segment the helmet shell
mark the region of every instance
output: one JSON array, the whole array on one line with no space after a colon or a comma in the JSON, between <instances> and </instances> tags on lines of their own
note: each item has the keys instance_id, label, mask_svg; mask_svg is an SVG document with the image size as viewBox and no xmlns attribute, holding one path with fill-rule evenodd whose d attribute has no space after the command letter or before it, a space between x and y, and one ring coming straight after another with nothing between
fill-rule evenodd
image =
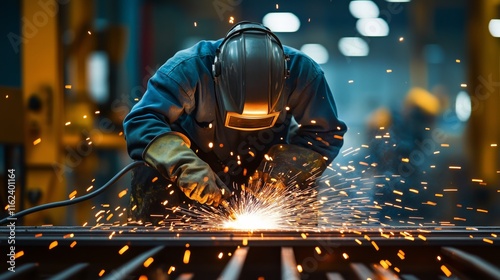
<instances>
[{"instance_id":1,"label":"helmet shell","mask_svg":"<svg viewBox=\"0 0 500 280\"><path fill-rule=\"evenodd\" d=\"M284 106L283 94L282 94L287 71L286 66L286 58L280 41L272 32L261 24L253 23L240 23L231 29L219 48L214 64L214 71L217 99L223 118L229 112L246 115L265 115L282 111Z\"/></svg>"}]
</instances>

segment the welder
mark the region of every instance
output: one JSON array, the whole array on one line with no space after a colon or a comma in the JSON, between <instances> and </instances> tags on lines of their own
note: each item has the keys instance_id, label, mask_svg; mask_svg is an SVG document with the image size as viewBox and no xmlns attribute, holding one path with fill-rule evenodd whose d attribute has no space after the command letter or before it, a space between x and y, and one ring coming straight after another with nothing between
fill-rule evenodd
<instances>
[{"instance_id":1,"label":"welder","mask_svg":"<svg viewBox=\"0 0 500 280\"><path fill-rule=\"evenodd\" d=\"M240 22L232 27L224 38L213 41L201 41L189 48L178 52L161 66L148 82L147 89L140 101L134 106L124 120L124 128L129 156L136 160L143 160L148 164L134 170L132 177L129 213L129 218L136 221L157 223L169 216L173 216L177 207L200 203L216 207L245 185L254 184L278 183L282 186L292 185L299 188L308 188L335 158L343 144L343 136L347 129L345 123L339 119L333 95L319 65L303 53L289 46L283 46L278 37L262 24L254 22Z\"/></svg>"}]
</instances>

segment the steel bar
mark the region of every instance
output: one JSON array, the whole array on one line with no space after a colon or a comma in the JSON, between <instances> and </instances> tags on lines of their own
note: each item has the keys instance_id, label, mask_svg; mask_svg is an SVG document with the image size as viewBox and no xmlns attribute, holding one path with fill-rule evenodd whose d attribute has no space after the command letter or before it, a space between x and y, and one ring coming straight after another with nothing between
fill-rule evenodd
<instances>
[{"instance_id":1,"label":"steel bar","mask_svg":"<svg viewBox=\"0 0 500 280\"><path fill-rule=\"evenodd\" d=\"M192 273L183 273L177 277L176 280L191 280L194 276L194 274Z\"/></svg>"},{"instance_id":2,"label":"steel bar","mask_svg":"<svg viewBox=\"0 0 500 280\"><path fill-rule=\"evenodd\" d=\"M351 263L350 266L359 280L373 279L377 279L375 275L368 267L361 263Z\"/></svg>"},{"instance_id":3,"label":"steel bar","mask_svg":"<svg viewBox=\"0 0 500 280\"><path fill-rule=\"evenodd\" d=\"M376 273L378 278L376 279L393 280L399 280L400 278L390 270L386 269L381 266L377 264L374 264L373 267L374 272Z\"/></svg>"},{"instance_id":4,"label":"steel bar","mask_svg":"<svg viewBox=\"0 0 500 280\"><path fill-rule=\"evenodd\" d=\"M241 247L243 248L238 248L234 253L229 262L224 269L218 279L223 280L237 280L239 276L247 255L249 248L247 247Z\"/></svg>"},{"instance_id":5,"label":"steel bar","mask_svg":"<svg viewBox=\"0 0 500 280\"><path fill-rule=\"evenodd\" d=\"M404 280L419 280L419 278L413 275L409 274L403 274L402 276L401 274L401 279Z\"/></svg>"},{"instance_id":6,"label":"steel bar","mask_svg":"<svg viewBox=\"0 0 500 280\"><path fill-rule=\"evenodd\" d=\"M44 240L50 242L56 240L67 243L70 239L61 238L67 234L74 234L73 240L77 240L80 245L103 245L107 246L114 243L119 244L126 242L130 245L155 246L159 244L167 244L184 246L185 243L211 246L215 244L234 246L241 245L244 238L255 246L288 246L317 244L326 240L331 244L337 246L352 244L359 236L359 232L368 236L380 246L387 244L407 246L410 242L416 246L428 245L451 246L456 244L467 245L485 245L483 238L490 238L492 233L500 235L500 227L475 228L474 233L475 238L469 237L471 231L466 228L444 228L440 229L411 227L392 228L386 231L394 233L389 239L381 235L380 228L357 228L355 232L345 231L341 233L335 230L316 232L309 232L307 239L303 239L300 232L279 231L247 232L215 231L207 232L185 231L180 232L163 229L156 229L152 227L111 226L94 228L88 227L16 227L16 240L26 245L35 244ZM8 233L6 228L0 227L0 235ZM408 234L414 236L413 240L408 240ZM110 239L110 234L121 231ZM35 238L37 234L43 232L42 236ZM425 240L419 239L419 235L424 236ZM362 246L372 246L368 242ZM404 236L400 233L405 232Z\"/></svg>"},{"instance_id":7,"label":"steel bar","mask_svg":"<svg viewBox=\"0 0 500 280\"><path fill-rule=\"evenodd\" d=\"M49 280L58 280L77 279L84 279L82 275L83 275L86 269L90 267L89 263L78 263L57 274L49 278ZM79 278L76 277L81 277Z\"/></svg>"},{"instance_id":8,"label":"steel bar","mask_svg":"<svg viewBox=\"0 0 500 280\"><path fill-rule=\"evenodd\" d=\"M500 269L492 265L486 261L477 256L470 254L456 248L450 247L443 247L442 250L443 253L452 259L458 261L462 265L467 266L482 274L486 277L493 279L500 279Z\"/></svg>"},{"instance_id":9,"label":"steel bar","mask_svg":"<svg viewBox=\"0 0 500 280\"><path fill-rule=\"evenodd\" d=\"M285 280L291 280L300 279L300 277L297 270L297 266L293 250L293 248L289 247L282 247L281 250L281 267L282 279Z\"/></svg>"},{"instance_id":10,"label":"steel bar","mask_svg":"<svg viewBox=\"0 0 500 280\"><path fill-rule=\"evenodd\" d=\"M38 264L34 263L29 263L25 264L15 268L14 272L10 271L5 271L4 273L0 274L0 280L21 279L31 279L35 278L32 276L36 275L36 271L38 267Z\"/></svg>"},{"instance_id":11,"label":"steel bar","mask_svg":"<svg viewBox=\"0 0 500 280\"><path fill-rule=\"evenodd\" d=\"M352 279L368 277L388 279L438 279L444 276L442 266L446 265L455 278L463 275L472 278L476 275L483 279L497 277L490 271L499 271L500 261L497 255L500 243L490 237L500 235L500 228L490 227L468 229L464 228L424 230L416 228L394 228L377 230L373 228L357 228L350 231L297 232L281 231L241 232L217 231L172 231L150 227L109 226L93 227L16 227L16 253L23 251L16 260L16 276L26 264L31 267L31 273L20 279L48 279L69 270L78 269L78 264L88 263L89 267L81 270L89 275L77 279L87 280L102 272L107 279L122 279L164 273L173 279L185 280L192 279L273 279ZM450 247L465 252L465 256L473 256L472 262L461 254L449 256L450 252L457 252L444 247ZM191 256L190 262L185 263L182 257L188 244ZM144 261L153 255L157 249L153 267L144 265ZM390 267L386 269L378 266L380 260L390 261ZM0 250L7 248L8 242L0 240ZM129 248L125 254L119 253L126 243ZM374 242L359 242L362 236ZM404 259L399 256L400 250L405 253ZM474 238L470 238L470 230L474 230ZM5 230L0 227L0 236ZM56 240L58 245L50 247ZM168 247L168 254L162 254ZM176 269L165 271L168 267Z\"/></svg>"},{"instance_id":12,"label":"steel bar","mask_svg":"<svg viewBox=\"0 0 500 280\"><path fill-rule=\"evenodd\" d=\"M139 255L127 263L123 265L117 269L111 272L109 276L102 278L105 280L115 280L128 279L127 277L144 263L148 258L153 256L162 250L166 246L162 245L153 248Z\"/></svg>"},{"instance_id":13,"label":"steel bar","mask_svg":"<svg viewBox=\"0 0 500 280\"><path fill-rule=\"evenodd\" d=\"M332 272L328 272L327 274L326 272L326 276L327 280L344 280L344 277L339 273Z\"/></svg>"}]
</instances>

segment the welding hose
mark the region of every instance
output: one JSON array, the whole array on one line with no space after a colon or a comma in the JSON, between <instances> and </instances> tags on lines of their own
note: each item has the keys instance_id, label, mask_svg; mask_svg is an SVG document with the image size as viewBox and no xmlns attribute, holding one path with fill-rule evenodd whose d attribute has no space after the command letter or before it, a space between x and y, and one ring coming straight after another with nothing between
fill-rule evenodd
<instances>
[{"instance_id":1,"label":"welding hose","mask_svg":"<svg viewBox=\"0 0 500 280\"><path fill-rule=\"evenodd\" d=\"M94 197L98 195L115 183L115 182L132 169L140 165L147 164L143 161L134 161L126 166L120 171L113 176L108 182L98 189L92 192L82 196L69 200L59 201L36 206L31 208L26 209L14 214L0 220L0 225L6 224L8 222L18 220L16 219L32 213L56 207L72 205L89 199Z\"/></svg>"}]
</instances>

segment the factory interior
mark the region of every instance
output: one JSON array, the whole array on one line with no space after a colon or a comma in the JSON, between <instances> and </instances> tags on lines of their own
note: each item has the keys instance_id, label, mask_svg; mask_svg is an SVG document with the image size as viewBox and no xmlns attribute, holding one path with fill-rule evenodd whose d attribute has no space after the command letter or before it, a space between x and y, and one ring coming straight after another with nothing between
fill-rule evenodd
<instances>
[{"instance_id":1,"label":"factory interior","mask_svg":"<svg viewBox=\"0 0 500 280\"><path fill-rule=\"evenodd\" d=\"M500 279L500 263L493 255L500 241L500 150L500 116L497 110L500 103L500 0L314 0L310 1L188 0L3 0L0 4L0 172L2 219L30 208L59 201L70 201L97 190L133 161L128 154L123 129L123 119L146 91L148 81L158 68L177 52L203 40L216 40L224 37L233 24L245 20L261 22L275 32L283 44L301 50L321 66L335 99L339 117L348 127L340 152L319 180L318 187L323 189L318 210L327 217L314 222L316 228L284 227L232 229L218 228L196 213L199 221L157 228L150 225L127 224L131 175L127 172L101 193L84 201L31 213L15 220L16 270L26 269L25 275L10 273L9 258L1 264L0 279L43 279L69 270L81 278L56 278L66 279L236 279L475 279L469 275L482 275L483 279ZM0 247L10 248L9 239L1 237ZM14 231L3 225L0 231L12 236ZM112 260L100 251L114 250Z\"/></svg>"}]
</instances>

